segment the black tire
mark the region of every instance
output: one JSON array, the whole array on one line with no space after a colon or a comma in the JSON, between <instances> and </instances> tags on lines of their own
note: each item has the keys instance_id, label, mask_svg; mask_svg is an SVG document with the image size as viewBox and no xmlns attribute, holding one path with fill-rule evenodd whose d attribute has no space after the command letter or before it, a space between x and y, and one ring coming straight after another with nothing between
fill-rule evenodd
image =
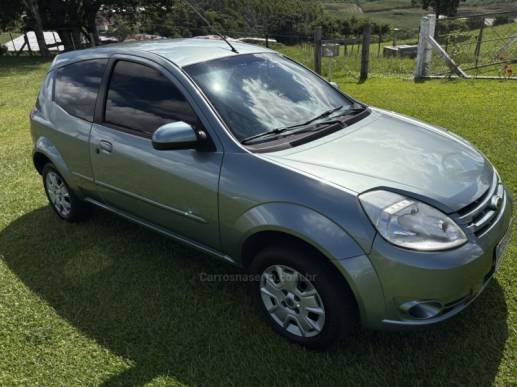
<instances>
[{"instance_id":1,"label":"black tire","mask_svg":"<svg viewBox=\"0 0 517 387\"><path fill-rule=\"evenodd\" d=\"M69 222L78 222L86 220L91 214L93 210L91 205L79 199L52 163L47 163L43 168L42 173L43 183L48 200L51 207L58 216L62 219ZM69 196L64 196L63 200L69 203L69 210L64 212L63 207L53 201L50 193L51 187L48 187L49 182L48 177L50 175L56 177L57 181L64 186Z\"/></svg>"},{"instance_id":2,"label":"black tire","mask_svg":"<svg viewBox=\"0 0 517 387\"><path fill-rule=\"evenodd\" d=\"M271 327L279 334L294 342L313 350L324 350L335 346L344 338L352 333L358 322L358 310L354 296L345 279L324 260L325 258L316 253L298 246L280 246L276 247L268 247L258 253L250 265L250 271L259 279L251 282L250 289L254 302L260 312ZM264 272L275 265L279 265L294 269L305 277L317 291L324 307L324 323L320 332L315 331L311 337L304 337L290 332L276 321L268 311L262 297L261 286ZM294 313L301 313L295 307Z\"/></svg>"}]
</instances>

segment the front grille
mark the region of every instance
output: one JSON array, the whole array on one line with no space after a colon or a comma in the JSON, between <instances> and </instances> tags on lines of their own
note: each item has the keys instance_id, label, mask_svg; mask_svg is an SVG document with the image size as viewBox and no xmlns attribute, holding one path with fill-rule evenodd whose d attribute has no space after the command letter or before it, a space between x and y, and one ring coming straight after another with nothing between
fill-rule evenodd
<instances>
[{"instance_id":1,"label":"front grille","mask_svg":"<svg viewBox=\"0 0 517 387\"><path fill-rule=\"evenodd\" d=\"M478 237L483 236L491 227L498 218L499 213L502 211L506 199L503 184L495 172L494 174L494 179L492 184L488 190L479 198L459 211L458 210L459 219L467 225L467 229L472 232Z\"/></svg>"}]
</instances>

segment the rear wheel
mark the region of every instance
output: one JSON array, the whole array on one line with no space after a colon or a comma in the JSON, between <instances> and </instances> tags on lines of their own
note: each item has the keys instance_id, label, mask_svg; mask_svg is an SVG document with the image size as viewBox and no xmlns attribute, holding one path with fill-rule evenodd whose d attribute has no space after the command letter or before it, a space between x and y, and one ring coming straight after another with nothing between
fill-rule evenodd
<instances>
[{"instance_id":1,"label":"rear wheel","mask_svg":"<svg viewBox=\"0 0 517 387\"><path fill-rule=\"evenodd\" d=\"M44 167L42 173L44 187L51 207L61 219L71 222L75 222L84 220L91 214L92 208L88 203L81 201L69 187L52 163L47 163Z\"/></svg>"},{"instance_id":2,"label":"rear wheel","mask_svg":"<svg viewBox=\"0 0 517 387\"><path fill-rule=\"evenodd\" d=\"M256 274L259 281L253 282L251 291L257 306L266 320L276 332L292 341L313 349L325 349L336 344L353 330L358 316L354 297L345 281L322 261L322 257L299 248L279 247L271 247L265 249L258 254L251 264L251 271Z\"/></svg>"}]
</instances>

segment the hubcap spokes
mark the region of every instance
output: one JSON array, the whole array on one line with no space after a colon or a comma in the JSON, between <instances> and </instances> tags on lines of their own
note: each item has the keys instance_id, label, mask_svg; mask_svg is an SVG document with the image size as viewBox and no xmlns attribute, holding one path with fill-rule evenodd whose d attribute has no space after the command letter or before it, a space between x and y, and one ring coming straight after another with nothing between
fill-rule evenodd
<instances>
[{"instance_id":1,"label":"hubcap spokes","mask_svg":"<svg viewBox=\"0 0 517 387\"><path fill-rule=\"evenodd\" d=\"M320 333L323 328L325 320L325 311L323 303L319 294L313 284L304 276L294 269L283 265L274 265L267 268L262 274L260 288L262 301L273 320L289 332L295 335L303 337L311 337Z\"/></svg>"},{"instance_id":2,"label":"hubcap spokes","mask_svg":"<svg viewBox=\"0 0 517 387\"><path fill-rule=\"evenodd\" d=\"M46 185L49 198L52 204L56 210L61 216L66 217L70 214L71 210L70 194L64 182L58 174L50 170L46 177Z\"/></svg>"}]
</instances>

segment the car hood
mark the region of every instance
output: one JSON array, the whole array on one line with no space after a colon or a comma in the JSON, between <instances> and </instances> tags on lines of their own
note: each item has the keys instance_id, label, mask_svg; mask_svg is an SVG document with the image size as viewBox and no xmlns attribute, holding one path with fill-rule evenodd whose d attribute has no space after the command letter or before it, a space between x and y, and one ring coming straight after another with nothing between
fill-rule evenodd
<instances>
[{"instance_id":1,"label":"car hood","mask_svg":"<svg viewBox=\"0 0 517 387\"><path fill-rule=\"evenodd\" d=\"M311 142L282 151L262 154L262 156L273 162L309 175L357 193L380 187L404 193L425 200L447 212L457 211L480 197L489 187L493 179L494 170L490 163L467 141L447 131L395 113L372 108L372 114L357 123L332 134Z\"/></svg>"}]
</instances>

